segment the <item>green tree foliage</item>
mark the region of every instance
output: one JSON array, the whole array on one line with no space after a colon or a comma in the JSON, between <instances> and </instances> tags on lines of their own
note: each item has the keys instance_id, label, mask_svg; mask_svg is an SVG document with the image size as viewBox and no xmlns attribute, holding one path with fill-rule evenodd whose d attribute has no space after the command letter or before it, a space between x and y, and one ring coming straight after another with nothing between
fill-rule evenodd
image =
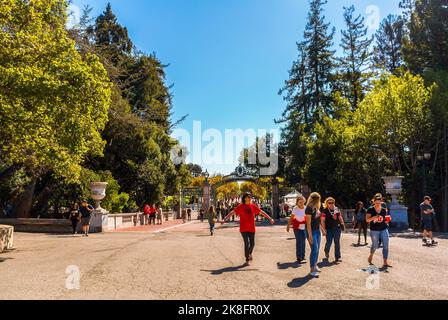
<instances>
[{"instance_id":1,"label":"green tree foliage","mask_svg":"<svg viewBox=\"0 0 448 320\"><path fill-rule=\"evenodd\" d=\"M416 0L414 1L406 0L402 2L402 6L408 9L408 15L407 26L408 32L404 38L403 51L403 55L408 67L412 72L422 74L427 68L444 70L448 70L448 7L445 0Z\"/></svg>"},{"instance_id":2,"label":"green tree foliage","mask_svg":"<svg viewBox=\"0 0 448 320\"><path fill-rule=\"evenodd\" d=\"M403 61L401 52L404 33L404 21L401 16L393 15L389 15L381 22L380 26L375 35L376 42L374 47L373 60L375 67L381 70L385 70L391 73L395 73L397 69L403 65Z\"/></svg>"},{"instance_id":3,"label":"green tree foliage","mask_svg":"<svg viewBox=\"0 0 448 320\"><path fill-rule=\"evenodd\" d=\"M332 39L335 33L335 28L330 29L330 24L325 22L325 17L323 13L323 7L326 1L320 0L311 0L307 23L304 34L304 41L297 44L298 48L298 56L289 73L289 78L279 93L287 103L286 108L281 119L276 122L285 124L282 133L282 141L279 146L280 160L280 169L279 174L284 174L289 182L298 183L301 178L300 169L304 164L306 145L304 137L312 133L315 125L321 121L323 117L332 113L334 78L335 59Z\"/></svg>"},{"instance_id":4,"label":"green tree foliage","mask_svg":"<svg viewBox=\"0 0 448 320\"><path fill-rule=\"evenodd\" d=\"M328 117L316 127L316 135L308 144L307 164L304 168L304 175L310 186L321 192L326 196L335 196L343 205L352 206L359 199L367 200L376 192L383 190L381 176L408 172L407 176L413 179L417 171L417 155L421 146L430 138L432 128L429 104L433 88L425 86L423 78L407 73L400 77L392 75L377 81L372 91L367 94L357 110L345 114L341 119L335 120Z\"/></svg>"},{"instance_id":5,"label":"green tree foliage","mask_svg":"<svg viewBox=\"0 0 448 320\"><path fill-rule=\"evenodd\" d=\"M95 55L88 54L81 56L65 29L67 3L61 0L43 1L38 0L30 2L2 0L0 8L0 92L1 119L0 134L2 149L0 161L8 165L17 165L23 168L32 181L27 190L26 202L17 208L19 216L27 216L31 203L29 194L33 194L37 178L49 171L69 181L78 181L81 169L81 164L87 154L101 155L105 144L101 136L101 132L107 121L107 116L110 100L110 84L105 70Z\"/></svg>"},{"instance_id":6,"label":"green tree foliage","mask_svg":"<svg viewBox=\"0 0 448 320\"><path fill-rule=\"evenodd\" d=\"M159 201L165 193L172 194L177 193L181 185L188 185L191 176L185 165L172 163L170 150L178 143L168 136L172 125L170 121L172 105L170 87L165 84L165 66L153 55L147 55L140 53L132 54L132 43L127 34L126 28L121 27L109 4L104 12L96 19L94 25L86 28L93 40L93 46L101 53L106 65L112 65L108 69L115 84L109 121L104 132L104 137L107 142L104 158L92 158L89 163L94 170L106 169L112 172L123 190L141 207L147 201L154 202Z\"/></svg>"},{"instance_id":7,"label":"green tree foliage","mask_svg":"<svg viewBox=\"0 0 448 320\"><path fill-rule=\"evenodd\" d=\"M359 104L362 100L368 88L369 82L372 76L369 64L371 56L370 48L373 38L367 36L368 31L364 23L364 18L360 15L354 17L355 9L353 5L349 7L344 7L344 19L347 29L342 31L342 35L341 46L343 50L343 56L339 59L339 79L341 83L341 90L346 98L350 101L352 109L356 110Z\"/></svg>"}]
</instances>

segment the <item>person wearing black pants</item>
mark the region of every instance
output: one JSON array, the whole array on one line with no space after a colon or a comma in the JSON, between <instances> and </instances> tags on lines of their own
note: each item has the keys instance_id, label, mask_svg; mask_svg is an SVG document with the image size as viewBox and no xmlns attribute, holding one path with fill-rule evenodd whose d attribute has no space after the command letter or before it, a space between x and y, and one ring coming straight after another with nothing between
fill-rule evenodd
<instances>
[{"instance_id":1,"label":"person wearing black pants","mask_svg":"<svg viewBox=\"0 0 448 320\"><path fill-rule=\"evenodd\" d=\"M366 246L368 245L367 238L367 233L368 225L366 221L366 214L367 210L364 207L364 203L361 201L357 203L357 204L353 218L354 224L355 222L354 229L358 228L358 246L360 246L361 238L361 233L365 234L364 235L364 242Z\"/></svg>"},{"instance_id":2,"label":"person wearing black pants","mask_svg":"<svg viewBox=\"0 0 448 320\"><path fill-rule=\"evenodd\" d=\"M70 214L70 220L72 224L73 234L74 237L77 233L77 226L81 219L81 216L77 204L74 204L72 207Z\"/></svg>"},{"instance_id":3,"label":"person wearing black pants","mask_svg":"<svg viewBox=\"0 0 448 320\"><path fill-rule=\"evenodd\" d=\"M242 203L239 205L226 216L222 222L223 223L227 222L232 216L237 215L240 217L240 231L242 235L244 242L244 246L246 262L243 266L249 266L253 259L252 254L254 249L255 243L255 216L260 214L270 221L271 224L274 224L274 220L267 214L263 211L256 205L252 203L252 197L250 193L245 193L242 198Z\"/></svg>"},{"instance_id":4,"label":"person wearing black pants","mask_svg":"<svg viewBox=\"0 0 448 320\"><path fill-rule=\"evenodd\" d=\"M244 244L244 248L246 260L247 261L251 260L252 255L255 245L255 233L249 232L242 232L241 234L243 238Z\"/></svg>"},{"instance_id":5,"label":"person wearing black pants","mask_svg":"<svg viewBox=\"0 0 448 320\"><path fill-rule=\"evenodd\" d=\"M323 234L326 237L325 254L326 259L328 260L330 255L330 250L333 243L335 247L334 254L335 252L335 262L342 262L340 241L342 232L345 228L345 224L341 213L339 209L335 206L335 198L330 197L325 200L324 209L321 221L322 226Z\"/></svg>"}]
</instances>

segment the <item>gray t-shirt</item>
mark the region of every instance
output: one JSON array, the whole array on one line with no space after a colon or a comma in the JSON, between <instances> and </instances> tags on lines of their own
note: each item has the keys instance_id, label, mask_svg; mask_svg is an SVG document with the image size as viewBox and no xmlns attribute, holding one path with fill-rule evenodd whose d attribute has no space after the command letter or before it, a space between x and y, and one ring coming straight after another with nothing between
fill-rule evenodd
<instances>
[{"instance_id":1,"label":"gray t-shirt","mask_svg":"<svg viewBox=\"0 0 448 320\"><path fill-rule=\"evenodd\" d=\"M431 206L430 204L426 205L425 203L421 203L420 206L420 212L422 216L424 215L429 216L433 214L434 213L426 214L425 215L424 211L429 210L433 210L432 204Z\"/></svg>"}]
</instances>

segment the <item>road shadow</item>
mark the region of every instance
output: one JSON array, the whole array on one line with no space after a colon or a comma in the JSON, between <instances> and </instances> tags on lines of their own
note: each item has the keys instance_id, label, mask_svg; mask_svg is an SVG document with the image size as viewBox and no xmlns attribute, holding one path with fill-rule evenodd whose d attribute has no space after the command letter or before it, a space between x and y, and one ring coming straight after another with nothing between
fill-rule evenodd
<instances>
[{"instance_id":1,"label":"road shadow","mask_svg":"<svg viewBox=\"0 0 448 320\"><path fill-rule=\"evenodd\" d=\"M313 279L314 279L311 275L307 275L307 276L300 278L296 278L294 279L286 285L290 288L299 288L303 286Z\"/></svg>"},{"instance_id":2,"label":"road shadow","mask_svg":"<svg viewBox=\"0 0 448 320\"><path fill-rule=\"evenodd\" d=\"M297 240L295 238L289 238L285 239L288 241Z\"/></svg>"},{"instance_id":3,"label":"road shadow","mask_svg":"<svg viewBox=\"0 0 448 320\"><path fill-rule=\"evenodd\" d=\"M296 269L302 266L303 265L296 261L295 262L291 262L283 263L277 262L277 268L281 270L285 270L291 268Z\"/></svg>"},{"instance_id":4,"label":"road shadow","mask_svg":"<svg viewBox=\"0 0 448 320\"><path fill-rule=\"evenodd\" d=\"M258 271L258 269L248 269L248 267L247 266L243 264L243 265L231 267L227 267L215 270L207 270L201 269L201 271L208 272L213 275L220 275L224 273L233 272L241 272L254 271Z\"/></svg>"},{"instance_id":5,"label":"road shadow","mask_svg":"<svg viewBox=\"0 0 448 320\"><path fill-rule=\"evenodd\" d=\"M196 237L213 237L209 234L199 234L201 235L196 235Z\"/></svg>"},{"instance_id":6,"label":"road shadow","mask_svg":"<svg viewBox=\"0 0 448 320\"><path fill-rule=\"evenodd\" d=\"M354 247L366 247L370 244L362 244L352 243L351 246Z\"/></svg>"},{"instance_id":7,"label":"road shadow","mask_svg":"<svg viewBox=\"0 0 448 320\"><path fill-rule=\"evenodd\" d=\"M325 258L321 261L323 262L318 263L318 267L321 268L325 268L335 266L339 264L335 261L329 262L330 261L326 258Z\"/></svg>"},{"instance_id":8,"label":"road shadow","mask_svg":"<svg viewBox=\"0 0 448 320\"><path fill-rule=\"evenodd\" d=\"M15 258L7 257L0 257L0 263L1 263L7 260L12 260Z\"/></svg>"}]
</instances>

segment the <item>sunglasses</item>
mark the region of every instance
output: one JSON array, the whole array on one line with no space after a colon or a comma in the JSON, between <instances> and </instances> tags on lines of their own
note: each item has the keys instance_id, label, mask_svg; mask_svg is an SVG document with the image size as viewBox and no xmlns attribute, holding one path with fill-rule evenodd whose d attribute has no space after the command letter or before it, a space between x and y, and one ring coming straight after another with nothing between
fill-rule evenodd
<instances>
[{"instance_id":1,"label":"sunglasses","mask_svg":"<svg viewBox=\"0 0 448 320\"><path fill-rule=\"evenodd\" d=\"M328 205L334 205L336 203L332 202L328 202Z\"/></svg>"}]
</instances>

